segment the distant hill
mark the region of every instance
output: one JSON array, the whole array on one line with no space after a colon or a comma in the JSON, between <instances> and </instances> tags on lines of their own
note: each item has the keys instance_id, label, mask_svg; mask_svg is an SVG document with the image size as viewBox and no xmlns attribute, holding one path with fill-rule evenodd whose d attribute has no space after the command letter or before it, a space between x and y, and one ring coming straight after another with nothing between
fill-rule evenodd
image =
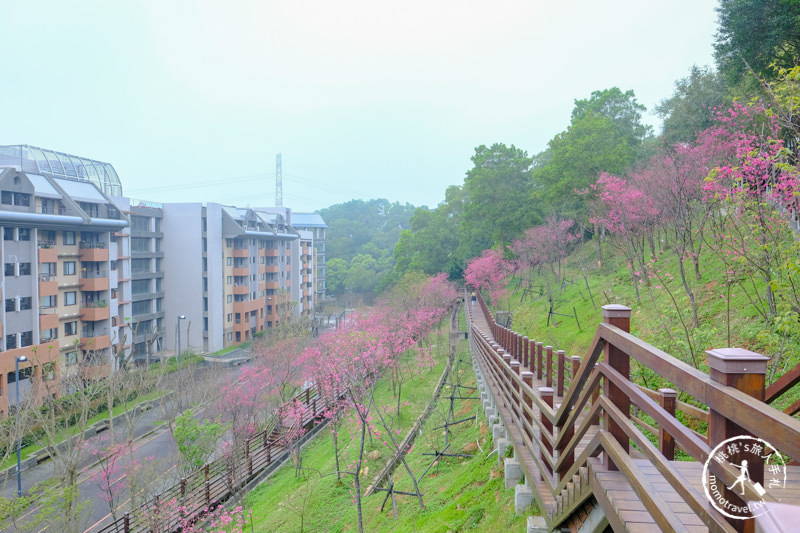
<instances>
[{"instance_id":1,"label":"distant hill","mask_svg":"<svg viewBox=\"0 0 800 533\"><path fill-rule=\"evenodd\" d=\"M401 231L409 229L409 220L417 207L408 203L391 202L385 199L373 199L371 200L354 200L334 205L318 211L328 225L326 240L326 280L328 292L335 295L343 293L346 286L348 292L372 292L380 285L385 276L393 271L394 261L393 252Z\"/></svg>"}]
</instances>

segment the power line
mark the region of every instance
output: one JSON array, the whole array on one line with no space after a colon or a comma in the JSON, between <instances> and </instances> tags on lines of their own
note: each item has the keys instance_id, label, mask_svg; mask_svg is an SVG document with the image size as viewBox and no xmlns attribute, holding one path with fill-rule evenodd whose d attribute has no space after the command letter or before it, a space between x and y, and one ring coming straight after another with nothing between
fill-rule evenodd
<instances>
[{"instance_id":1,"label":"power line","mask_svg":"<svg viewBox=\"0 0 800 533\"><path fill-rule=\"evenodd\" d=\"M185 189L197 189L215 185L231 183L242 183L255 181L269 177L273 177L271 175L262 173L235 177L218 178L218 179L201 182L197 182L186 184L165 185L152 187L134 188L129 191L127 189L125 193L135 193L137 196L144 192L158 192Z\"/></svg>"}]
</instances>

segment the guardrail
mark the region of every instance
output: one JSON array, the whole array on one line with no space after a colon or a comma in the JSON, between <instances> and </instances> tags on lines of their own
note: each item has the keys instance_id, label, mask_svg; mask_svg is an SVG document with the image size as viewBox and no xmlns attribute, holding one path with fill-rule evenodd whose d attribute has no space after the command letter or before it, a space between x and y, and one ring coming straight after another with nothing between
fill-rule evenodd
<instances>
[{"instance_id":1,"label":"guardrail","mask_svg":"<svg viewBox=\"0 0 800 533\"><path fill-rule=\"evenodd\" d=\"M115 521L97 529L90 529L95 533L136 533L150 531L153 525L147 521L148 517L158 516L159 531L174 531L182 524L200 517L231 497L233 493L246 485L288 452L291 445L280 438L287 428L281 427L282 412L299 401L304 407L302 417L296 424L304 428L312 426L325 410L325 405L315 386L301 392L292 399L278 407L268 421L266 428L245 442L243 446L233 452L233 456L212 461L148 501L139 508L126 513ZM163 505L173 501L178 502L181 508L175 507L173 513L165 513ZM294 426L289 431L298 429Z\"/></svg>"},{"instance_id":2,"label":"guardrail","mask_svg":"<svg viewBox=\"0 0 800 533\"><path fill-rule=\"evenodd\" d=\"M627 528L605 493L603 477L596 472L613 472L613 479L627 484L661 530L686 530L686 514L677 515L676 504L661 497L665 490L678 495L683 512L691 513L712 531L732 531L741 526L741 520L729 519L712 507L698 484L702 467L715 447L730 438L745 435L766 436L773 447L791 458L800 460L800 421L764 403L767 358L743 349L728 348L708 351L711 374L705 374L630 334L630 308L618 305L603 306L603 317L585 359L570 356L498 325L479 294L479 310L467 305L471 348L521 464L550 530L560 527L594 494L614 530ZM764 458L750 461L750 480L742 485L743 495L721 488L728 500L744 505L749 501L777 502L769 493L763 494L757 484L764 486ZM631 365L633 361L665 378L675 389L647 390L631 381ZM733 458L708 461L708 469L727 487L733 486L741 472ZM642 459L652 467L669 487L656 490L642 470ZM676 448L684 452L697 468L697 479L687 479L686 461L673 461ZM789 377L770 388L775 396L800 379L795 370ZM677 419L674 412L682 410L681 420L707 423L708 431L704 435ZM708 407L708 411L676 399L679 392ZM489 328L482 330L473 314L482 313ZM800 503L796 492L782 503Z\"/></svg>"}]
</instances>

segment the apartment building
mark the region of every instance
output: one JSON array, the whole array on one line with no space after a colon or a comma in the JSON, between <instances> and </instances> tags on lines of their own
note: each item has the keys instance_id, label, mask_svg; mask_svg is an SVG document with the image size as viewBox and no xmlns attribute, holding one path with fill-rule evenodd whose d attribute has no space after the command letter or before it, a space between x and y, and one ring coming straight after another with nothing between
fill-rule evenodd
<instances>
[{"instance_id":1,"label":"apartment building","mask_svg":"<svg viewBox=\"0 0 800 533\"><path fill-rule=\"evenodd\" d=\"M164 296L165 308L165 347L170 350L177 348L178 326L184 348L213 352L234 344L250 340L257 334L297 314L293 292L297 290L299 273L299 235L290 227L282 214L252 209L243 209L211 203L167 203L162 205L164 216L162 222L165 249L164 266L170 284Z\"/></svg>"},{"instance_id":2,"label":"apartment building","mask_svg":"<svg viewBox=\"0 0 800 533\"><path fill-rule=\"evenodd\" d=\"M128 221L94 181L80 179L87 171L86 167L78 167L81 158L59 158L61 174L52 171L55 165L52 161L41 173L32 172L39 162L25 157L41 155L46 163L52 153L40 151L37 155L18 147L23 159L9 163L7 155L12 151L4 147L0 171L0 230L3 234L0 255L4 267L0 281L0 293L4 302L0 315L0 411L5 414L16 404L10 386L15 389L15 361L22 358L19 388L23 398L32 391L36 394L58 394L63 387L70 388L87 379L98 379L108 375L114 367L119 337L116 322L119 284L116 267L118 245L114 235L128 225ZM70 175L65 174L65 164L71 162ZM33 388L35 382L49 386ZM93 175L99 175L99 169L94 166Z\"/></svg>"},{"instance_id":3,"label":"apartment building","mask_svg":"<svg viewBox=\"0 0 800 533\"><path fill-rule=\"evenodd\" d=\"M158 203L119 197L112 197L116 205L130 220L130 226L118 233L120 256L117 261L118 276L120 281L120 292L119 321L121 345L125 350L125 361L138 365L145 364L163 349L165 311L164 304L164 256L162 224L164 208Z\"/></svg>"},{"instance_id":4,"label":"apartment building","mask_svg":"<svg viewBox=\"0 0 800 533\"><path fill-rule=\"evenodd\" d=\"M100 379L125 364L145 364L149 357L164 351L175 353L179 328L183 347L208 353L245 341L295 316L312 316L316 301L324 292L324 221L316 214L294 215L302 227L294 226L290 208L242 209L218 204L182 203L162 204L123 197L120 179L111 164L26 145L0 146L0 258L5 266L0 280L0 296L5 304L0 312L0 416L14 407L15 361L21 357L20 397L68 389L87 379ZM33 383L46 383L50 386L34 388Z\"/></svg>"},{"instance_id":5,"label":"apartment building","mask_svg":"<svg viewBox=\"0 0 800 533\"><path fill-rule=\"evenodd\" d=\"M292 213L291 222L293 227L299 231L307 231L311 232L313 241L313 255L312 260L313 264L312 273L314 291L314 301L315 305L324 301L326 289L325 280L325 242L327 225L322 217L316 213Z\"/></svg>"}]
</instances>

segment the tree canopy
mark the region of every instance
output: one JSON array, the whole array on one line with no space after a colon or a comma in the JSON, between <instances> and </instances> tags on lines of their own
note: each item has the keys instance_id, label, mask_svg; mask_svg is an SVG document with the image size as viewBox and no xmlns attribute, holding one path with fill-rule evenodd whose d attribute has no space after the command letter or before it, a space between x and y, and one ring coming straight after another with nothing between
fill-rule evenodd
<instances>
[{"instance_id":1,"label":"tree canopy","mask_svg":"<svg viewBox=\"0 0 800 533\"><path fill-rule=\"evenodd\" d=\"M724 73L731 84L739 83L748 72L747 65L759 76L774 79L774 73L770 67L773 63L776 67L790 68L794 66L800 53L800 0L722 0L717 10L719 17L719 28L716 36L715 55L720 71Z\"/></svg>"}]
</instances>

